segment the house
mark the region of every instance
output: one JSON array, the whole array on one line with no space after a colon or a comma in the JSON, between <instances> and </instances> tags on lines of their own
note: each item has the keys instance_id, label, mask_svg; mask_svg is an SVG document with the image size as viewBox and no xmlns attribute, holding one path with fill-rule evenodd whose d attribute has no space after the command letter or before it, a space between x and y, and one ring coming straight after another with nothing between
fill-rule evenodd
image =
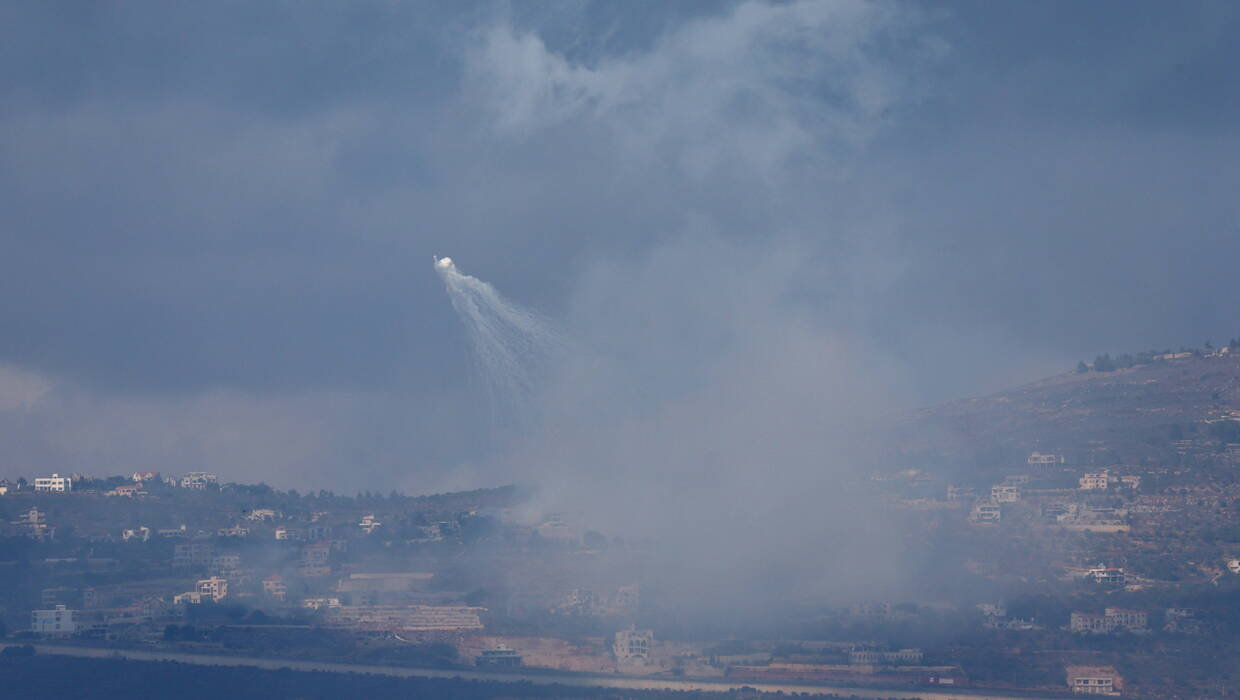
<instances>
[{"instance_id":1,"label":"house","mask_svg":"<svg viewBox=\"0 0 1240 700\"><path fill-rule=\"evenodd\" d=\"M145 472L134 472L130 480L134 482L159 481L161 475L157 472L152 472L149 471Z\"/></svg>"},{"instance_id":2,"label":"house","mask_svg":"<svg viewBox=\"0 0 1240 700\"><path fill-rule=\"evenodd\" d=\"M213 602L218 602L227 597L228 591L228 583L227 579L216 576L197 581L195 592L203 596L209 596Z\"/></svg>"},{"instance_id":3,"label":"house","mask_svg":"<svg viewBox=\"0 0 1240 700\"><path fill-rule=\"evenodd\" d=\"M1087 578L1096 583L1105 584L1124 585L1126 580L1125 572L1123 568L1111 568L1099 566L1088 570L1086 574Z\"/></svg>"},{"instance_id":4,"label":"house","mask_svg":"<svg viewBox=\"0 0 1240 700\"><path fill-rule=\"evenodd\" d=\"M1191 634L1195 635L1204 633L1204 626L1201 620L1197 618L1194 610L1186 608L1166 608L1164 631L1171 633Z\"/></svg>"},{"instance_id":5,"label":"house","mask_svg":"<svg viewBox=\"0 0 1240 700\"><path fill-rule=\"evenodd\" d=\"M1110 476L1108 470L1104 470L1100 472L1087 473L1080 477L1078 480L1080 490L1107 490L1110 480Z\"/></svg>"},{"instance_id":6,"label":"house","mask_svg":"<svg viewBox=\"0 0 1240 700\"><path fill-rule=\"evenodd\" d=\"M221 537L248 537L250 533L250 529L235 524L234 526L225 528L219 528L217 531L217 535Z\"/></svg>"},{"instance_id":7,"label":"house","mask_svg":"<svg viewBox=\"0 0 1240 700\"><path fill-rule=\"evenodd\" d=\"M31 631L38 634L51 635L71 635L77 631L77 624L75 620L76 611L69 609L64 605L56 605L53 609L32 611L31 624Z\"/></svg>"},{"instance_id":8,"label":"house","mask_svg":"<svg viewBox=\"0 0 1240 700\"><path fill-rule=\"evenodd\" d=\"M254 509L246 515L247 520L260 521L269 521L279 519L283 517L283 513L270 509Z\"/></svg>"},{"instance_id":9,"label":"house","mask_svg":"<svg viewBox=\"0 0 1240 700\"><path fill-rule=\"evenodd\" d=\"M305 534L303 530L296 528L292 528L282 525L275 527L274 534L275 540L296 541L300 541L305 539Z\"/></svg>"},{"instance_id":10,"label":"house","mask_svg":"<svg viewBox=\"0 0 1240 700\"><path fill-rule=\"evenodd\" d=\"M372 534L377 529L382 526L382 523L377 520L375 515L372 513L364 516L357 526L368 535Z\"/></svg>"},{"instance_id":11,"label":"house","mask_svg":"<svg viewBox=\"0 0 1240 700\"><path fill-rule=\"evenodd\" d=\"M1122 690L1123 684L1122 678L1114 668L1109 666L1068 666L1066 670L1068 688L1074 693L1088 694L1119 695Z\"/></svg>"},{"instance_id":12,"label":"house","mask_svg":"<svg viewBox=\"0 0 1240 700\"><path fill-rule=\"evenodd\" d=\"M73 481L71 477L63 477L56 473L48 477L39 477L35 479L34 488L35 492L67 492L72 491Z\"/></svg>"},{"instance_id":13,"label":"house","mask_svg":"<svg viewBox=\"0 0 1240 700\"><path fill-rule=\"evenodd\" d=\"M35 539L42 540L52 535L54 531L49 526L46 521L46 514L36 507L32 507L11 523L14 528Z\"/></svg>"},{"instance_id":14,"label":"house","mask_svg":"<svg viewBox=\"0 0 1240 700\"><path fill-rule=\"evenodd\" d=\"M210 564L210 572L215 575L224 576L236 576L240 574L241 566L241 555L237 553L219 553L211 557Z\"/></svg>"},{"instance_id":15,"label":"house","mask_svg":"<svg viewBox=\"0 0 1240 700\"><path fill-rule=\"evenodd\" d=\"M647 660L650 656L650 651L653 644L653 630L637 630L633 624L628 627L616 633L613 646L613 651L617 659L621 661L638 660Z\"/></svg>"},{"instance_id":16,"label":"house","mask_svg":"<svg viewBox=\"0 0 1240 700\"><path fill-rule=\"evenodd\" d=\"M201 472L191 472L184 475L180 482L181 488L202 490L207 488L208 484L214 484L218 483L218 479L217 475Z\"/></svg>"},{"instance_id":17,"label":"house","mask_svg":"<svg viewBox=\"0 0 1240 700\"><path fill-rule=\"evenodd\" d=\"M476 657L475 662L477 666L491 668L505 668L518 667L522 665L522 658L517 651L510 649L502 643L496 649L486 649L482 650L480 655Z\"/></svg>"},{"instance_id":18,"label":"house","mask_svg":"<svg viewBox=\"0 0 1240 700\"><path fill-rule=\"evenodd\" d=\"M287 586L282 577L277 572L264 579L262 583L264 592L277 600L284 601L287 594Z\"/></svg>"},{"instance_id":19,"label":"house","mask_svg":"<svg viewBox=\"0 0 1240 700\"><path fill-rule=\"evenodd\" d=\"M969 518L971 522L978 523L995 523L1000 521L1002 513L1000 504L980 502L974 505Z\"/></svg>"},{"instance_id":20,"label":"house","mask_svg":"<svg viewBox=\"0 0 1240 700\"><path fill-rule=\"evenodd\" d=\"M105 496L116 496L133 498L139 496L146 496L148 492L144 490L142 481L137 483L126 485L121 485L104 493Z\"/></svg>"},{"instance_id":21,"label":"house","mask_svg":"<svg viewBox=\"0 0 1240 700\"><path fill-rule=\"evenodd\" d=\"M202 541L193 541L174 545L172 566L176 567L189 566L206 566L210 564L214 553L214 547L211 543Z\"/></svg>"},{"instance_id":22,"label":"house","mask_svg":"<svg viewBox=\"0 0 1240 700\"><path fill-rule=\"evenodd\" d=\"M331 597L315 597L303 599L302 606L309 609L317 610L326 608L328 609L341 607L341 602L339 598Z\"/></svg>"},{"instance_id":23,"label":"house","mask_svg":"<svg viewBox=\"0 0 1240 700\"><path fill-rule=\"evenodd\" d=\"M995 503L1011 503L1019 501L1020 497L1020 491L1019 486L1011 484L1000 484L992 487L991 492L991 500Z\"/></svg>"},{"instance_id":24,"label":"house","mask_svg":"<svg viewBox=\"0 0 1240 700\"><path fill-rule=\"evenodd\" d=\"M137 540L142 542L149 541L151 534L150 528L145 526L141 526L134 529L126 529L122 530L122 537L123 541Z\"/></svg>"},{"instance_id":25,"label":"house","mask_svg":"<svg viewBox=\"0 0 1240 700\"><path fill-rule=\"evenodd\" d=\"M1061 455L1049 454L1045 454L1035 451L1028 457L1027 462L1028 466L1033 467L1047 467L1064 464L1066 459Z\"/></svg>"}]
</instances>

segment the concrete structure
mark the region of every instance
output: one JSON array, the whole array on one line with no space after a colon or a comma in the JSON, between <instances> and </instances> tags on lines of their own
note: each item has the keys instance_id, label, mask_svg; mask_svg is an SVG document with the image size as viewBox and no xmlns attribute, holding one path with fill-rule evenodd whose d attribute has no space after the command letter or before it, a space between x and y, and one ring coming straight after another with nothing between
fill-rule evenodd
<instances>
[{"instance_id":1,"label":"concrete structure","mask_svg":"<svg viewBox=\"0 0 1240 700\"><path fill-rule=\"evenodd\" d=\"M1120 608L1116 607L1107 607L1102 615L1078 611L1071 612L1069 629L1074 633L1087 634L1109 634L1122 630L1137 633L1148 631L1148 615L1145 611Z\"/></svg>"},{"instance_id":2,"label":"concrete structure","mask_svg":"<svg viewBox=\"0 0 1240 700\"><path fill-rule=\"evenodd\" d=\"M1011 484L1000 484L992 487L991 492L991 500L995 503L1011 503L1019 501L1020 497L1020 490L1018 486Z\"/></svg>"},{"instance_id":3,"label":"concrete structure","mask_svg":"<svg viewBox=\"0 0 1240 700\"><path fill-rule=\"evenodd\" d=\"M1126 583L1126 576L1123 568L1112 568L1099 566L1088 570L1086 576L1092 581L1096 583L1122 585Z\"/></svg>"},{"instance_id":4,"label":"concrete structure","mask_svg":"<svg viewBox=\"0 0 1240 700\"><path fill-rule=\"evenodd\" d=\"M1087 473L1078 479L1079 487L1082 490L1107 490L1110 481L1110 477L1107 469L1100 472Z\"/></svg>"},{"instance_id":5,"label":"concrete structure","mask_svg":"<svg viewBox=\"0 0 1240 700\"><path fill-rule=\"evenodd\" d=\"M147 491L144 489L142 481L138 483L118 486L111 490L105 492L104 496L116 496L133 498L134 497L147 495Z\"/></svg>"},{"instance_id":6,"label":"concrete structure","mask_svg":"<svg viewBox=\"0 0 1240 700\"><path fill-rule=\"evenodd\" d=\"M276 599L281 601L285 600L287 593L287 586L282 577L277 573L264 579L262 583L264 592Z\"/></svg>"},{"instance_id":7,"label":"concrete structure","mask_svg":"<svg viewBox=\"0 0 1240 700\"><path fill-rule=\"evenodd\" d=\"M228 596L228 583L227 579L215 576L209 578L200 580L196 583L196 592L205 597L209 596L213 602L219 602Z\"/></svg>"},{"instance_id":8,"label":"concrete structure","mask_svg":"<svg viewBox=\"0 0 1240 700\"><path fill-rule=\"evenodd\" d=\"M183 476L180 482L180 487L188 489L196 489L201 490L206 488L210 484L217 484L218 478L216 475L203 472L190 472Z\"/></svg>"},{"instance_id":9,"label":"concrete structure","mask_svg":"<svg viewBox=\"0 0 1240 700\"><path fill-rule=\"evenodd\" d=\"M31 624L31 631L45 635L71 635L77 631L77 624L75 620L76 611L69 609L64 605L56 605L53 609L32 611Z\"/></svg>"},{"instance_id":10,"label":"concrete structure","mask_svg":"<svg viewBox=\"0 0 1240 700\"><path fill-rule=\"evenodd\" d=\"M203 541L192 541L174 545L174 550L172 563L174 567L197 566L205 567L210 564L214 555L214 547L211 543Z\"/></svg>"},{"instance_id":11,"label":"concrete structure","mask_svg":"<svg viewBox=\"0 0 1240 700\"><path fill-rule=\"evenodd\" d=\"M508 648L505 644L500 644L496 649L485 649L476 657L475 662L477 666L490 668L517 667L522 666L522 659L518 652Z\"/></svg>"},{"instance_id":12,"label":"concrete structure","mask_svg":"<svg viewBox=\"0 0 1240 700\"><path fill-rule=\"evenodd\" d=\"M364 516L358 524L359 528L368 535L372 534L377 529L382 526L382 523L376 519L376 516L372 513Z\"/></svg>"},{"instance_id":13,"label":"concrete structure","mask_svg":"<svg viewBox=\"0 0 1240 700\"><path fill-rule=\"evenodd\" d=\"M1028 466L1033 467L1048 467L1060 465L1065 463L1065 458L1061 455L1049 454L1045 454L1035 451L1028 457L1027 462Z\"/></svg>"},{"instance_id":14,"label":"concrete structure","mask_svg":"<svg viewBox=\"0 0 1240 700\"><path fill-rule=\"evenodd\" d=\"M969 518L971 522L978 523L995 523L1000 521L1002 515L1001 508L998 504L981 502L974 505Z\"/></svg>"},{"instance_id":15,"label":"concrete structure","mask_svg":"<svg viewBox=\"0 0 1240 700\"><path fill-rule=\"evenodd\" d=\"M56 473L48 477L39 477L34 480L34 490L37 492L67 492L72 491L73 481L71 477L63 477Z\"/></svg>"},{"instance_id":16,"label":"concrete structure","mask_svg":"<svg viewBox=\"0 0 1240 700\"><path fill-rule=\"evenodd\" d=\"M633 624L629 627L616 633L613 646L613 651L618 661L649 660L653 639L653 630L637 630Z\"/></svg>"},{"instance_id":17,"label":"concrete structure","mask_svg":"<svg viewBox=\"0 0 1240 700\"><path fill-rule=\"evenodd\" d=\"M1089 694L1118 695L1122 692L1123 682L1122 678L1114 668L1109 666L1069 666L1066 670L1068 688L1074 693Z\"/></svg>"}]
</instances>

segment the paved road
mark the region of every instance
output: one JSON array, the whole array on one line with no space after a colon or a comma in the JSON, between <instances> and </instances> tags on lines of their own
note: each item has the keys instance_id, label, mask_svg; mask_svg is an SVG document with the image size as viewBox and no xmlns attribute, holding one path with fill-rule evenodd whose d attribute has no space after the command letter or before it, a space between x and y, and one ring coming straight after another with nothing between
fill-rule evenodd
<instances>
[{"instance_id":1,"label":"paved road","mask_svg":"<svg viewBox=\"0 0 1240 700\"><path fill-rule=\"evenodd\" d=\"M35 645L37 652L41 654L96 658L121 658L139 661L172 661L189 664L220 666L242 666L269 669L284 669L346 673L364 673L405 677L457 678L468 680L514 682L622 689L654 689L724 691L744 686L767 692L802 693L814 695L840 695L867 698L892 698L934 700L1061 700L1063 696L962 691L892 689L761 682L722 679L716 680L650 679L599 676L427 669L234 656L51 645Z\"/></svg>"}]
</instances>

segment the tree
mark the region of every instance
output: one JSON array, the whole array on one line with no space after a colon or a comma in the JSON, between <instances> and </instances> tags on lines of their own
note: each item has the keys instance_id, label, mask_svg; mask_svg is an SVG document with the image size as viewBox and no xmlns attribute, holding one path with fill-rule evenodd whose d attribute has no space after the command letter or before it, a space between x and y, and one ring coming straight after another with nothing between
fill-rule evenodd
<instances>
[{"instance_id":1,"label":"tree","mask_svg":"<svg viewBox=\"0 0 1240 700\"><path fill-rule=\"evenodd\" d=\"M1087 364L1083 361L1079 361L1075 371L1078 373L1084 373L1088 372L1089 368Z\"/></svg>"}]
</instances>

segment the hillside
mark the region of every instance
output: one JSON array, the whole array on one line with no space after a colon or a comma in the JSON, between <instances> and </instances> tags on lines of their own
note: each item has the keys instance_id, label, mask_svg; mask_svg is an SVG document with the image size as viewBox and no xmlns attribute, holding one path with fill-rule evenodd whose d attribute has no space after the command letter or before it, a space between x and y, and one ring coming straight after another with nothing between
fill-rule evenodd
<instances>
[{"instance_id":1,"label":"hillside","mask_svg":"<svg viewBox=\"0 0 1240 700\"><path fill-rule=\"evenodd\" d=\"M1014 467L1011 460L1035 450L1067 455L1079 464L1152 463L1191 453L1226 455L1228 443L1240 443L1240 354L1222 354L1158 360L1108 372L1069 372L985 397L958 400L921 410L902 422L898 442L902 453L932 460L937 456L978 463L999 460Z\"/></svg>"}]
</instances>

